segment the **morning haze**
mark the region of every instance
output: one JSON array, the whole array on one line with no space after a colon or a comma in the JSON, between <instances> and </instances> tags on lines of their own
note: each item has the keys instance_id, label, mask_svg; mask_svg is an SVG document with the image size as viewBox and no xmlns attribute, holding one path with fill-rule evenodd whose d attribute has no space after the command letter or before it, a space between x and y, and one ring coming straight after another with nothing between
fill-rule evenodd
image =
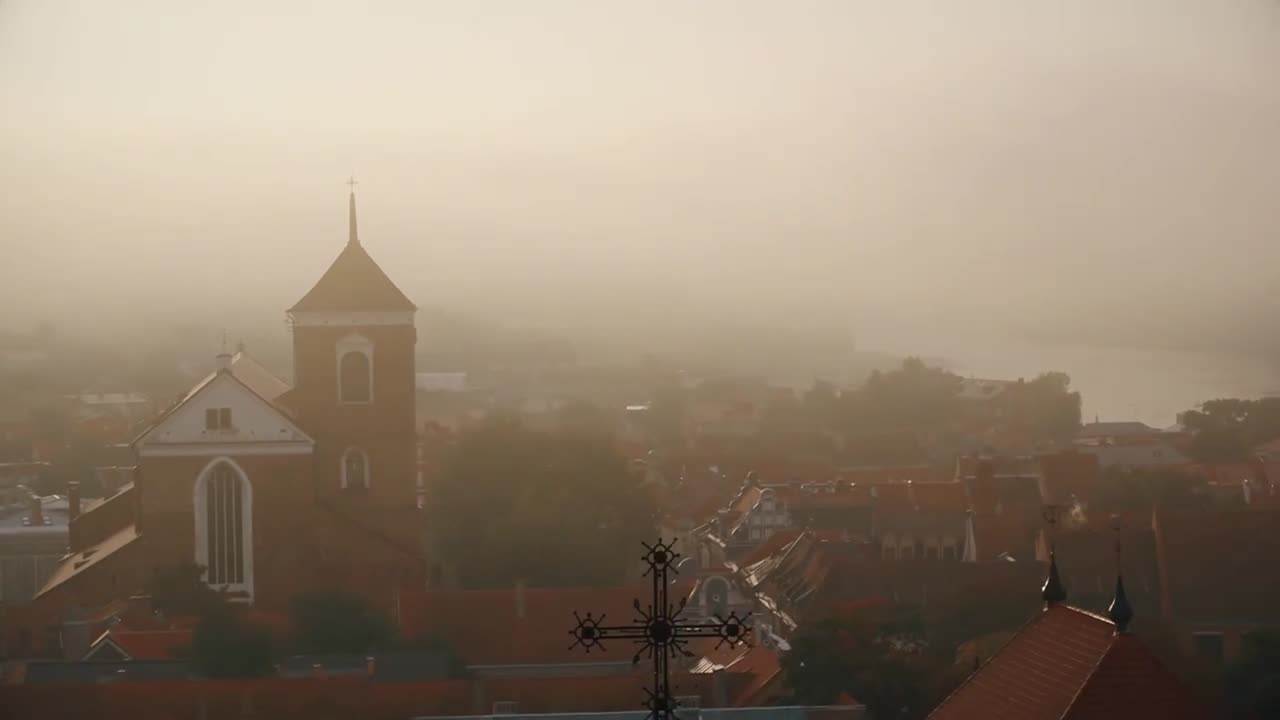
<instances>
[{"instance_id":1,"label":"morning haze","mask_svg":"<svg viewBox=\"0 0 1280 720\"><path fill-rule=\"evenodd\" d=\"M21 326L36 307L61 327L87 326L86 307L107 324L245 315L279 328L278 312L322 270L344 238L343 178L358 175L363 234L407 294L420 304L530 326L609 328L618 335L716 323L845 327L862 347L958 360L1005 341L1160 347L1274 357L1276 342L1253 328L1259 311L1269 318L1280 253L1280 135L1280 11L1264 0L1087 2L473 2L74 3L0 2L0 94L3 98L0 235L5 246L6 324Z\"/></svg>"}]
</instances>

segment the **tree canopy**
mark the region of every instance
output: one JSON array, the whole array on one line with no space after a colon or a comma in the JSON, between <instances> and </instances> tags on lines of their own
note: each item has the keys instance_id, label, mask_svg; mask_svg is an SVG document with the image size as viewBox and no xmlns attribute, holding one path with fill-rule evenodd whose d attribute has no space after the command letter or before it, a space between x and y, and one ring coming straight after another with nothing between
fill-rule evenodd
<instances>
[{"instance_id":1,"label":"tree canopy","mask_svg":"<svg viewBox=\"0 0 1280 720\"><path fill-rule=\"evenodd\" d=\"M290 618L295 651L302 653L358 653L389 648L395 641L395 633L390 620L384 613L371 606L363 596L351 591L308 591L294 597L290 604Z\"/></svg>"},{"instance_id":2,"label":"tree canopy","mask_svg":"<svg viewBox=\"0 0 1280 720\"><path fill-rule=\"evenodd\" d=\"M193 630L191 650L191 659L197 671L207 678L231 678L258 677L271 674L274 670L272 640L269 630L247 621L238 610L227 604L208 611Z\"/></svg>"},{"instance_id":3,"label":"tree canopy","mask_svg":"<svg viewBox=\"0 0 1280 720\"><path fill-rule=\"evenodd\" d=\"M566 431L534 431L506 418L463 433L444 461L441 475L433 487L432 511L427 522L442 555L467 559L456 568L464 587L510 587L519 579L535 586L563 586L609 584L625 579L634 568L635 547L654 532L654 502L603 434Z\"/></svg>"},{"instance_id":4,"label":"tree canopy","mask_svg":"<svg viewBox=\"0 0 1280 720\"><path fill-rule=\"evenodd\" d=\"M949 653L934 652L921 616L910 608L866 607L852 612L815 619L803 625L790 641L791 649L783 656L782 665L795 702L809 704L831 704L842 693L847 693L866 705L872 716L878 718L923 718L953 684Z\"/></svg>"},{"instance_id":5,"label":"tree canopy","mask_svg":"<svg viewBox=\"0 0 1280 720\"><path fill-rule=\"evenodd\" d=\"M1251 448L1280 436L1280 398L1263 398L1258 400L1218 399L1205 402L1197 409L1186 411L1180 417L1180 421L1194 434L1190 449L1195 459L1204 463L1236 463L1248 461Z\"/></svg>"},{"instance_id":6,"label":"tree canopy","mask_svg":"<svg viewBox=\"0 0 1280 720\"><path fill-rule=\"evenodd\" d=\"M1236 718L1280 718L1280 629L1271 628L1252 632L1244 636L1240 654L1227 668L1224 678L1229 700Z\"/></svg>"}]
</instances>

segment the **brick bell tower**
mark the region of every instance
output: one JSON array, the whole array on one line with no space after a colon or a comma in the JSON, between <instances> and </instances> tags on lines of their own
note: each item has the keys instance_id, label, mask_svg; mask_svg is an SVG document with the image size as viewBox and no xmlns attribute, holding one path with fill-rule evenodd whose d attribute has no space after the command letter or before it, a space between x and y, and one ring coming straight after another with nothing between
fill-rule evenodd
<instances>
[{"instance_id":1,"label":"brick bell tower","mask_svg":"<svg viewBox=\"0 0 1280 720\"><path fill-rule=\"evenodd\" d=\"M314 479L316 498L331 506L355 511L374 510L413 510L416 506L415 359L416 331L414 323L416 307L393 283L362 246L358 234L353 180L349 204L349 242L315 285L287 312L293 334L294 384L288 402L301 426L316 439Z\"/></svg>"}]
</instances>

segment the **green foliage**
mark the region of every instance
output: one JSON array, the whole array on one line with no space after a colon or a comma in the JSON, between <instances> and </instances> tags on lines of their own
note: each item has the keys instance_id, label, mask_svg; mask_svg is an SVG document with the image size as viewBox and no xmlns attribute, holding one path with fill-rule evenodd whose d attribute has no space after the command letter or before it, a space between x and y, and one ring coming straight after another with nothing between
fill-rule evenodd
<instances>
[{"instance_id":1,"label":"green foliage","mask_svg":"<svg viewBox=\"0 0 1280 720\"><path fill-rule=\"evenodd\" d=\"M309 591L294 597L290 605L290 616L296 653L357 653L388 648L394 642L395 634L390 621L383 612L370 606L364 596L348 591Z\"/></svg>"},{"instance_id":2,"label":"green foliage","mask_svg":"<svg viewBox=\"0 0 1280 720\"><path fill-rule=\"evenodd\" d=\"M839 422L846 432L864 434L903 431L927 433L942 431L959 414L960 400L958 395L962 381L960 377L940 368L927 366L921 359L912 357L904 360L900 368L884 373L873 371L865 384L856 391L843 394L840 399Z\"/></svg>"},{"instance_id":3,"label":"green foliage","mask_svg":"<svg viewBox=\"0 0 1280 720\"><path fill-rule=\"evenodd\" d=\"M1181 421L1194 435L1190 452L1201 463L1235 463L1248 461L1251 448L1280 436L1280 398L1264 398L1259 400L1219 399L1203 403L1199 409L1187 411L1181 415Z\"/></svg>"},{"instance_id":4,"label":"green foliage","mask_svg":"<svg viewBox=\"0 0 1280 720\"><path fill-rule=\"evenodd\" d=\"M1244 636L1240 654L1228 667L1224 678L1228 696L1235 718L1280 718L1280 628L1269 628L1252 632Z\"/></svg>"},{"instance_id":5,"label":"green foliage","mask_svg":"<svg viewBox=\"0 0 1280 720\"><path fill-rule=\"evenodd\" d=\"M146 588L153 610L171 617L186 616L201 616L221 608L225 603L225 598L202 581L207 568L193 563L184 563L179 565L156 567Z\"/></svg>"},{"instance_id":6,"label":"green foliage","mask_svg":"<svg viewBox=\"0 0 1280 720\"><path fill-rule=\"evenodd\" d=\"M235 609L227 605L209 610L192 632L191 659L196 670L202 675L209 678L241 678L266 676L273 672L271 635L267 629L245 621Z\"/></svg>"},{"instance_id":7,"label":"green foliage","mask_svg":"<svg viewBox=\"0 0 1280 720\"><path fill-rule=\"evenodd\" d=\"M1204 509L1213 501L1206 482L1201 476L1176 470L1160 469L1137 471L1125 468L1114 467L1107 470L1090 503L1090 511L1105 513L1121 513L1148 510L1157 505L1180 509Z\"/></svg>"},{"instance_id":8,"label":"green foliage","mask_svg":"<svg viewBox=\"0 0 1280 720\"><path fill-rule=\"evenodd\" d=\"M1080 429L1082 399L1079 392L1070 391L1070 377L1063 372L1046 372L1031 381L1010 386L1006 391L1008 421L1011 426L1023 429L1036 439L1062 442L1069 441Z\"/></svg>"},{"instance_id":9,"label":"green foliage","mask_svg":"<svg viewBox=\"0 0 1280 720\"><path fill-rule=\"evenodd\" d=\"M438 635L431 634L409 640L406 646L406 650L444 655L448 662L448 679L465 679L470 678L472 674L464 659L452 642Z\"/></svg>"},{"instance_id":10,"label":"green foliage","mask_svg":"<svg viewBox=\"0 0 1280 720\"><path fill-rule=\"evenodd\" d=\"M809 704L830 704L844 691L864 703L874 718L923 718L953 685L954 679L949 660L932 651L929 637L920 615L909 609L863 608L851 613L818 619L805 623L791 640L791 649L781 659L795 702Z\"/></svg>"},{"instance_id":11,"label":"green foliage","mask_svg":"<svg viewBox=\"0 0 1280 720\"><path fill-rule=\"evenodd\" d=\"M521 578L533 586L564 586L610 584L627 579L634 567L635 547L653 533L654 503L613 448L609 437L594 433L534 432L508 420L497 420L463 434L447 456L433 495L432 511L428 525L443 555L466 559L456 570L466 587L508 587Z\"/></svg>"}]
</instances>

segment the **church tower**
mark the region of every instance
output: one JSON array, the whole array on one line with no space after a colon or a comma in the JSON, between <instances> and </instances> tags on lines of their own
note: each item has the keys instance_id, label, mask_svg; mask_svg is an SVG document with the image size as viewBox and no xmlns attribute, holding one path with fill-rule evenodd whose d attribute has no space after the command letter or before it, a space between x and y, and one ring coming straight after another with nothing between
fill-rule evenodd
<instances>
[{"instance_id":1,"label":"church tower","mask_svg":"<svg viewBox=\"0 0 1280 720\"><path fill-rule=\"evenodd\" d=\"M415 367L415 305L401 292L365 250L359 239L354 188L349 199L349 236L347 244L318 282L288 312L293 334L294 386L287 401L299 423L315 440L315 498L332 506L349 509L406 510L416 507Z\"/></svg>"}]
</instances>

